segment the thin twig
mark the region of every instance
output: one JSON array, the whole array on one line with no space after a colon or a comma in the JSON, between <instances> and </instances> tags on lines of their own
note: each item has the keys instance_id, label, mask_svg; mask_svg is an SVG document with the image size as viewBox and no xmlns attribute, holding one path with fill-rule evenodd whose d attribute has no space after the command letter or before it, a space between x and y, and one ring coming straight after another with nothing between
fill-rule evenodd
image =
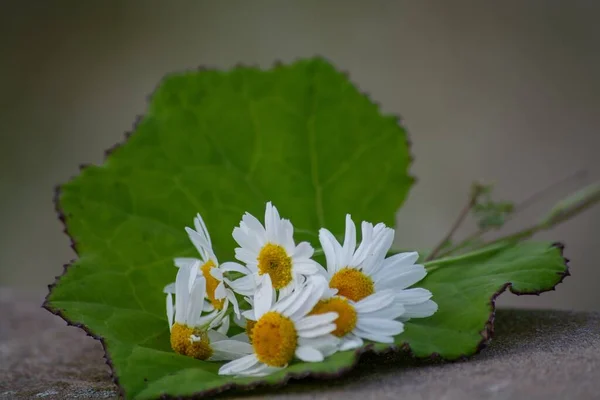
<instances>
[{"instance_id":1,"label":"thin twig","mask_svg":"<svg viewBox=\"0 0 600 400\"><path fill-rule=\"evenodd\" d=\"M523 211L543 198L550 192L567 182L574 180L584 179L588 173L586 170L579 170L574 173L560 180L555 182L543 189L533 194L517 205L515 206L513 211L505 217L504 223L508 222L518 214L523 212ZM478 239L486 233L490 231L502 228L502 226L488 226L478 230L469 235L458 245L445 251L441 252L440 256L447 256L463 248L473 241Z\"/></svg>"},{"instance_id":2,"label":"thin twig","mask_svg":"<svg viewBox=\"0 0 600 400\"><path fill-rule=\"evenodd\" d=\"M427 257L425 261L433 260L442 249L445 244L449 241L465 219L468 215L470 211L475 205L478 197L478 192L474 190L471 195L467 204L463 208L460 213L458 217L448 232L438 244Z\"/></svg>"}]
</instances>

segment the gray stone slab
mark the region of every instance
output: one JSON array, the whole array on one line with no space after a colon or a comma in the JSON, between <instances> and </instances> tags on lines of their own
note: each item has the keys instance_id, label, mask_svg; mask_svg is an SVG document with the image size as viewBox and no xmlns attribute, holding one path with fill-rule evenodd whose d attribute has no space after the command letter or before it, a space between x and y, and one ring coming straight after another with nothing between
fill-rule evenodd
<instances>
[{"instance_id":1,"label":"gray stone slab","mask_svg":"<svg viewBox=\"0 0 600 400\"><path fill-rule=\"evenodd\" d=\"M353 371L341 378L330 380L308 379L293 382L282 388L229 393L217 397L224 399L238 398L257 399L383 399L600 399L600 314L533 310L500 310L497 314L495 339L489 347L469 361L452 363L417 362L404 355L365 356ZM0 399L72 399L117 398L117 391L110 379L110 372L104 361L101 345L79 329L67 326L61 319L40 308L43 295L0 288L0 308L3 312L0 327Z\"/></svg>"}]
</instances>

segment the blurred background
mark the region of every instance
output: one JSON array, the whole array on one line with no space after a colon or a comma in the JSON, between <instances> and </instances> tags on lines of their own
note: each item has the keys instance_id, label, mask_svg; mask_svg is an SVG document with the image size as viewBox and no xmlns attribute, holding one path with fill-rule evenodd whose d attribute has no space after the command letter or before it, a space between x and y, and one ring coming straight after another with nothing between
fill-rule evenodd
<instances>
[{"instance_id":1,"label":"blurred background","mask_svg":"<svg viewBox=\"0 0 600 400\"><path fill-rule=\"evenodd\" d=\"M398 217L397 244L405 248L430 248L443 236L466 202L472 180L482 179L496 184L497 197L519 201L582 168L588 171L587 180L570 181L536 204L506 228L511 231L532 223L559 199L582 184L600 179L600 23L600 1L474 1L220 1L50 1L0 0L0 285L44 290L74 255L53 210L53 187L78 173L79 163L102 163L103 151L121 139L138 114L145 113L146 99L164 74L201 65L229 68L239 62L267 67L277 60L288 61L317 54L329 58L389 113L401 114L411 137L415 159L412 171L419 179ZM537 237L565 242L572 274L556 291L533 297L502 296L499 305L600 311L600 269L597 252L600 242L600 206ZM475 229L472 221L459 231L462 236Z\"/></svg>"}]
</instances>

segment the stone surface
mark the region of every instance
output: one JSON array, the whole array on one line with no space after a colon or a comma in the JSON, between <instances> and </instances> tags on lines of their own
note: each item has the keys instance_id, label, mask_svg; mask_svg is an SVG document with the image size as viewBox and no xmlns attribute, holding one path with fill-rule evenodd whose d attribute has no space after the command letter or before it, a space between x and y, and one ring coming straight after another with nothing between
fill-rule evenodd
<instances>
[{"instance_id":1,"label":"stone surface","mask_svg":"<svg viewBox=\"0 0 600 400\"><path fill-rule=\"evenodd\" d=\"M416 362L403 355L365 356L353 371L341 378L327 381L312 379L291 382L283 388L227 393L217 397L221 399L241 398L248 399L268 398L273 399L432 399L600 399L600 314L553 311L501 310L497 314L495 339L489 347L469 361L453 363ZM15 291L8 289L0 289L0 305L3 317L0 326L0 399L38 398L47 399L70 399L117 398L117 390L110 380L110 372L104 361L100 343L87 336L82 330L68 326L59 318L40 308L43 295Z\"/></svg>"}]
</instances>

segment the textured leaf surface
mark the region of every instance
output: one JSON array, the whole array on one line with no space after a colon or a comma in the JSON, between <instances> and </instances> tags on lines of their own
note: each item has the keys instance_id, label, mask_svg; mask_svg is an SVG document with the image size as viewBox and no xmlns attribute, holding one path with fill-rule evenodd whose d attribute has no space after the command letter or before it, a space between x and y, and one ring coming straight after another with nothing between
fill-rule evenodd
<instances>
[{"instance_id":1,"label":"textured leaf surface","mask_svg":"<svg viewBox=\"0 0 600 400\"><path fill-rule=\"evenodd\" d=\"M209 394L232 387L281 382L291 375L299 377L311 374L326 376L338 374L355 364L357 352L338 353L321 364L296 364L287 370L262 379L235 379L217 376L219 364L199 361L174 354L170 349L162 288L176 276L172 258L196 254L182 227L190 225L196 212L203 214L211 232L217 254L222 262L233 257L232 230L245 210L260 216L268 199L278 206L282 215L291 219L298 231L312 241L321 225L335 232L343 232L344 213L351 212L356 220L381 221L393 226L395 212L404 200L413 179L407 174L410 159L405 134L394 117L386 117L341 74L320 58L263 71L241 67L228 72L202 70L167 77L153 95L147 115L140 121L128 142L112 151L104 165L85 168L79 176L61 188L56 203L79 257L60 279L44 304L48 309L102 339L116 379L126 395L132 398L154 398L161 395ZM560 251L545 244L530 244L511 249L448 262L430 273L423 285L432 290L441 311L428 321L410 322L397 344L408 342L417 356L427 356L434 352L450 358L473 353L482 339L480 334L490 319L490 297L511 281L515 290L545 291L557 284L565 270Z\"/></svg>"}]
</instances>

